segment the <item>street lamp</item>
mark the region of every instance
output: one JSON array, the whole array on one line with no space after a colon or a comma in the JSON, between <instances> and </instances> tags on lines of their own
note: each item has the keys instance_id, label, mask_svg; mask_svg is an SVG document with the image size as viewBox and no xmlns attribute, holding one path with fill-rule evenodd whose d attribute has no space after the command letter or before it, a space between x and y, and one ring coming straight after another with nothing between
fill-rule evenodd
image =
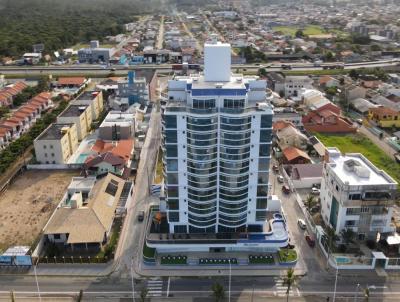
<instances>
[{"instance_id":1,"label":"street lamp","mask_svg":"<svg viewBox=\"0 0 400 302\"><path fill-rule=\"evenodd\" d=\"M135 302L135 295L134 284L133 269L134 262L133 260L133 256L131 259L131 275L132 291L132 298L133 302Z\"/></svg>"},{"instance_id":2,"label":"street lamp","mask_svg":"<svg viewBox=\"0 0 400 302\"><path fill-rule=\"evenodd\" d=\"M354 302L356 302L358 297L358 293L360 285L358 282L357 286L354 298Z\"/></svg>"},{"instance_id":3,"label":"street lamp","mask_svg":"<svg viewBox=\"0 0 400 302\"><path fill-rule=\"evenodd\" d=\"M231 301L231 259L229 259L229 290L228 288L229 293L228 295L229 299L228 297L229 302Z\"/></svg>"},{"instance_id":4,"label":"street lamp","mask_svg":"<svg viewBox=\"0 0 400 302\"><path fill-rule=\"evenodd\" d=\"M34 265L34 271L36 284L38 293L39 300L40 302L42 301L40 291L38 280L37 276L37 272L36 270L38 259Z\"/></svg>"},{"instance_id":5,"label":"street lamp","mask_svg":"<svg viewBox=\"0 0 400 302\"><path fill-rule=\"evenodd\" d=\"M338 266L336 262L336 267L335 282L334 289L333 302L335 302L336 296L337 285L338 275Z\"/></svg>"}]
</instances>

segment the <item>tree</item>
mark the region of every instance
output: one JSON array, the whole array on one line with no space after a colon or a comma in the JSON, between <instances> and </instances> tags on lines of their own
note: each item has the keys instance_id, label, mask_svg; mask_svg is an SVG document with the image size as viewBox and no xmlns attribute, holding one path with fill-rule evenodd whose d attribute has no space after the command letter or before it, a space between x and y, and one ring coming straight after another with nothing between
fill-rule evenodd
<instances>
[{"instance_id":1,"label":"tree","mask_svg":"<svg viewBox=\"0 0 400 302\"><path fill-rule=\"evenodd\" d=\"M342 238L346 245L347 245L352 242L353 242L354 239L356 234L355 233L352 229L348 228L347 229L343 229L340 233Z\"/></svg>"},{"instance_id":2,"label":"tree","mask_svg":"<svg viewBox=\"0 0 400 302\"><path fill-rule=\"evenodd\" d=\"M212 285L212 287L213 295L215 299L216 302L219 302L223 300L225 296L225 292L223 286L219 283L217 282Z\"/></svg>"},{"instance_id":3,"label":"tree","mask_svg":"<svg viewBox=\"0 0 400 302\"><path fill-rule=\"evenodd\" d=\"M308 195L306 199L306 202L307 208L310 212L310 210L314 204L315 202L314 196L310 195Z\"/></svg>"},{"instance_id":4,"label":"tree","mask_svg":"<svg viewBox=\"0 0 400 302\"><path fill-rule=\"evenodd\" d=\"M300 30L297 30L295 34L296 38L300 38L304 37L304 35L303 31L299 29Z\"/></svg>"},{"instance_id":5,"label":"tree","mask_svg":"<svg viewBox=\"0 0 400 302\"><path fill-rule=\"evenodd\" d=\"M83 291L82 288L79 292L77 299L77 302L81 302L83 297Z\"/></svg>"},{"instance_id":6,"label":"tree","mask_svg":"<svg viewBox=\"0 0 400 302\"><path fill-rule=\"evenodd\" d=\"M146 298L148 294L148 289L145 287L143 287L140 292L140 300L141 302L145 302L146 300Z\"/></svg>"},{"instance_id":7,"label":"tree","mask_svg":"<svg viewBox=\"0 0 400 302\"><path fill-rule=\"evenodd\" d=\"M4 117L4 116L10 112L10 109L9 108L4 106L0 106L0 118Z\"/></svg>"},{"instance_id":8,"label":"tree","mask_svg":"<svg viewBox=\"0 0 400 302\"><path fill-rule=\"evenodd\" d=\"M297 280L297 276L295 275L294 270L295 269L291 268L287 270L286 275L284 278L283 284L287 286L286 294L287 298L287 301L289 301L289 296L290 290Z\"/></svg>"},{"instance_id":9,"label":"tree","mask_svg":"<svg viewBox=\"0 0 400 302\"><path fill-rule=\"evenodd\" d=\"M332 227L328 226L325 231L326 237L327 235L328 251L328 258L334 247L334 243L337 239L338 241L338 236L337 236L335 231Z\"/></svg>"},{"instance_id":10,"label":"tree","mask_svg":"<svg viewBox=\"0 0 400 302\"><path fill-rule=\"evenodd\" d=\"M353 79L357 79L359 78L359 74L357 70L356 69L352 69L351 71L350 69L349 76Z\"/></svg>"},{"instance_id":11,"label":"tree","mask_svg":"<svg viewBox=\"0 0 400 302\"><path fill-rule=\"evenodd\" d=\"M369 300L370 295L370 291L368 287L364 289L364 297L366 302L370 301Z\"/></svg>"},{"instance_id":12,"label":"tree","mask_svg":"<svg viewBox=\"0 0 400 302\"><path fill-rule=\"evenodd\" d=\"M379 45L375 44L374 44L370 46L370 50L373 51L381 51L381 47Z\"/></svg>"},{"instance_id":13,"label":"tree","mask_svg":"<svg viewBox=\"0 0 400 302\"><path fill-rule=\"evenodd\" d=\"M329 52L326 52L325 57L326 60L328 61L332 61L334 57L333 53L331 51L327 51Z\"/></svg>"},{"instance_id":14,"label":"tree","mask_svg":"<svg viewBox=\"0 0 400 302\"><path fill-rule=\"evenodd\" d=\"M259 76L264 76L264 78L267 74L267 72L265 68L260 68L258 71Z\"/></svg>"},{"instance_id":15,"label":"tree","mask_svg":"<svg viewBox=\"0 0 400 302\"><path fill-rule=\"evenodd\" d=\"M325 89L325 93L331 96L332 96L336 95L337 91L337 88L335 87L328 87Z\"/></svg>"}]
</instances>

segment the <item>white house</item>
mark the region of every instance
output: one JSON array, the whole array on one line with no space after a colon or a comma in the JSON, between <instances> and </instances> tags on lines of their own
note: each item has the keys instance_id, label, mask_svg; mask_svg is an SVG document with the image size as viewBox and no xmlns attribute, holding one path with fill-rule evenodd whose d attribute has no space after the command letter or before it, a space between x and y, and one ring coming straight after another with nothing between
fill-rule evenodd
<instances>
[{"instance_id":1,"label":"white house","mask_svg":"<svg viewBox=\"0 0 400 302\"><path fill-rule=\"evenodd\" d=\"M320 197L321 201L321 212L324 222L335 230L338 235L344 229L350 228L356 233L359 240L370 239L376 239L378 234L389 234L393 232L394 228L391 224L395 194L397 189L397 182L392 179L385 171L380 170L361 154L357 153L353 154L341 154L337 148L327 148L326 157L324 166Z\"/></svg>"}]
</instances>

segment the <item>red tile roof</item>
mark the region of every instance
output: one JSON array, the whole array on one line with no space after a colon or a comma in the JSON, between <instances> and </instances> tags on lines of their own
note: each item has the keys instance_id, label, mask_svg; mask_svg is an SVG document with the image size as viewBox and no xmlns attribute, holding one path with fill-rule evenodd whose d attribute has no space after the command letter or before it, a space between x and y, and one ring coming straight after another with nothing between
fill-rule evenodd
<instances>
[{"instance_id":1,"label":"red tile roof","mask_svg":"<svg viewBox=\"0 0 400 302\"><path fill-rule=\"evenodd\" d=\"M307 159L310 160L310 158L308 155L308 154L301 150L291 146L283 150L283 154L284 156L289 162L299 157L302 157Z\"/></svg>"},{"instance_id":2,"label":"red tile roof","mask_svg":"<svg viewBox=\"0 0 400 302\"><path fill-rule=\"evenodd\" d=\"M86 78L84 77L60 77L58 80L58 85L73 85L80 86L84 84L86 80Z\"/></svg>"}]
</instances>

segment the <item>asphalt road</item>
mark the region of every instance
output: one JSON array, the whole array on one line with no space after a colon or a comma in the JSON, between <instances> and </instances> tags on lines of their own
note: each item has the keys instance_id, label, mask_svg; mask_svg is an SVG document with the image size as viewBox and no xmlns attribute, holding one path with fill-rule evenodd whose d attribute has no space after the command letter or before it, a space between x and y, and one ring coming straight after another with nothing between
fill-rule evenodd
<instances>
[{"instance_id":1,"label":"asphalt road","mask_svg":"<svg viewBox=\"0 0 400 302\"><path fill-rule=\"evenodd\" d=\"M0 73L6 75L17 74L21 75L69 73L73 74L86 73L95 73L99 75L107 75L111 73L117 74L125 74L129 70L148 69L169 70L173 69L171 64L148 64L125 66L119 65L115 65L111 67L107 67L99 65L79 64L81 65L55 66L0 66ZM370 68L379 67L395 67L400 63L389 60L385 60L383 61L375 61L360 63L346 64L344 68L347 69ZM232 65L232 69L246 69L250 70L264 68L268 71L282 71L281 64L264 65L262 64L237 64ZM323 67L317 67L310 63L291 63L292 70L305 71L323 70Z\"/></svg>"}]
</instances>

